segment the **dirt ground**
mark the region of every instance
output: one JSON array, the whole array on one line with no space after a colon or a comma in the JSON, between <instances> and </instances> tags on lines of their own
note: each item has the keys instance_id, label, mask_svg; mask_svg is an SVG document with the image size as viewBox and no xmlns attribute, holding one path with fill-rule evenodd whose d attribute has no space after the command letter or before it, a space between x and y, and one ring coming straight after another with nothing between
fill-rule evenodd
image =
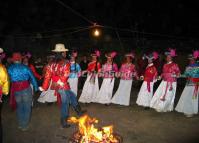
<instances>
[{"instance_id":1,"label":"dirt ground","mask_svg":"<svg viewBox=\"0 0 199 143\"><path fill-rule=\"evenodd\" d=\"M138 107L135 103L136 98L139 88L139 86L132 88L131 105L128 107L113 105L107 106L93 103L85 105L81 104L83 108L88 110L88 114L92 117L95 117L99 119L99 126L114 125L114 131L120 134L123 138L124 143L199 143L199 117L198 115L191 118L187 118L182 114L176 112L164 113L157 113L152 109L148 110L144 110L142 107ZM51 105L41 104L37 104L33 109L31 121L29 131L23 132L17 129L16 112L12 112L8 106L5 102L2 113L4 134L4 143L67 143L73 132L77 130L77 126L73 125L69 128L65 129L61 129L60 126L59 110L56 104ZM179 88L177 92L176 103L178 100L183 88ZM76 116L75 112L71 108L71 117L72 115Z\"/></svg>"}]
</instances>

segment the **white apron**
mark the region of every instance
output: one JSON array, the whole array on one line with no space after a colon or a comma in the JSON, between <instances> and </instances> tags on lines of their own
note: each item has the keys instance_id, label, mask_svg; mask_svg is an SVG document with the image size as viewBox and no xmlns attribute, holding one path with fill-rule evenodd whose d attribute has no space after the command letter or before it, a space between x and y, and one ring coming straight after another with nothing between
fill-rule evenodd
<instances>
[{"instance_id":1,"label":"white apron","mask_svg":"<svg viewBox=\"0 0 199 143\"><path fill-rule=\"evenodd\" d=\"M84 85L83 88L81 95L79 99L79 102L85 103L89 103L93 101L93 99L95 99L99 91L98 75L95 75L95 80L94 78L92 79L91 80L91 75L88 75Z\"/></svg>"},{"instance_id":2,"label":"white apron","mask_svg":"<svg viewBox=\"0 0 199 143\"><path fill-rule=\"evenodd\" d=\"M175 109L178 112L185 113L183 114L190 115L197 114L198 112L198 97L199 91L197 92L197 96L193 96L195 88L195 86L193 85L186 85L179 100L177 105Z\"/></svg>"},{"instance_id":3,"label":"white apron","mask_svg":"<svg viewBox=\"0 0 199 143\"><path fill-rule=\"evenodd\" d=\"M166 90L167 84L167 82L166 81L162 81L160 84L153 97L150 104L150 107L155 109L156 111L160 112L164 112L173 111L174 102L176 91L177 83L175 82L172 83L172 90L170 90L170 83L169 85L167 89L167 90L166 94L165 99L164 101L160 100L164 95Z\"/></svg>"},{"instance_id":4,"label":"white apron","mask_svg":"<svg viewBox=\"0 0 199 143\"><path fill-rule=\"evenodd\" d=\"M119 86L115 94L111 100L111 103L122 105L127 106L131 105L130 104L130 98L131 92L132 80L122 80L121 78Z\"/></svg>"},{"instance_id":5,"label":"white apron","mask_svg":"<svg viewBox=\"0 0 199 143\"><path fill-rule=\"evenodd\" d=\"M78 78L69 78L68 80L70 87L71 91L75 93L76 97L77 96L78 86Z\"/></svg>"},{"instance_id":6,"label":"white apron","mask_svg":"<svg viewBox=\"0 0 199 143\"><path fill-rule=\"evenodd\" d=\"M154 82L150 82L150 93L147 88L147 83L148 82L144 81L138 94L137 100L136 102L139 106L150 107L150 103L153 95L153 88Z\"/></svg>"},{"instance_id":7,"label":"white apron","mask_svg":"<svg viewBox=\"0 0 199 143\"><path fill-rule=\"evenodd\" d=\"M104 78L102 84L101 88L100 89L99 93L93 102L95 102L103 104L107 104L111 103L112 94L113 90L114 84L115 79L113 78Z\"/></svg>"}]
</instances>

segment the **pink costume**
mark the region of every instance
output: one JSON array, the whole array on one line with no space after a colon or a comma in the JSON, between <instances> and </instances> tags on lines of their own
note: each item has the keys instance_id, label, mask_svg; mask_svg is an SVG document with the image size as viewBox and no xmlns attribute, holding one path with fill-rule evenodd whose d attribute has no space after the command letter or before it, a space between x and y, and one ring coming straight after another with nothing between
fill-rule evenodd
<instances>
[{"instance_id":1,"label":"pink costume","mask_svg":"<svg viewBox=\"0 0 199 143\"><path fill-rule=\"evenodd\" d=\"M156 111L160 112L164 112L173 111L175 95L176 95L177 82L177 78L180 74L180 70L177 64L171 61L163 65L163 71L161 75L162 76L162 80L151 101L150 106L150 107L155 109ZM165 55L168 57L166 58L171 58L176 56L175 50L170 48L168 52L165 52Z\"/></svg>"},{"instance_id":2,"label":"pink costume","mask_svg":"<svg viewBox=\"0 0 199 143\"><path fill-rule=\"evenodd\" d=\"M111 103L127 106L131 105L130 104L130 100L131 90L133 78L134 77L138 78L137 77L137 72L134 64L130 63L131 64L127 63L126 63L122 64L122 65L120 69L120 83L118 88L115 94L111 100Z\"/></svg>"},{"instance_id":3,"label":"pink costume","mask_svg":"<svg viewBox=\"0 0 199 143\"><path fill-rule=\"evenodd\" d=\"M103 75L104 78L114 78L114 74L118 72L118 68L117 64L114 63L112 64L107 63L102 66L102 71L101 71Z\"/></svg>"},{"instance_id":4,"label":"pink costume","mask_svg":"<svg viewBox=\"0 0 199 143\"><path fill-rule=\"evenodd\" d=\"M135 66L136 65L132 64L125 63L124 65L123 63L120 69L120 75L121 79L126 80L130 80L134 77L137 77L137 72L135 68Z\"/></svg>"},{"instance_id":5,"label":"pink costume","mask_svg":"<svg viewBox=\"0 0 199 143\"><path fill-rule=\"evenodd\" d=\"M163 71L162 76L163 80L167 82L165 93L164 92L163 99L164 99L167 93L168 89L169 85L170 87L170 89L168 90L172 90L173 86L172 88L172 83L175 82L176 82L176 78L179 74L180 76L180 70L177 64L172 62L168 63L166 63L163 67Z\"/></svg>"}]
</instances>

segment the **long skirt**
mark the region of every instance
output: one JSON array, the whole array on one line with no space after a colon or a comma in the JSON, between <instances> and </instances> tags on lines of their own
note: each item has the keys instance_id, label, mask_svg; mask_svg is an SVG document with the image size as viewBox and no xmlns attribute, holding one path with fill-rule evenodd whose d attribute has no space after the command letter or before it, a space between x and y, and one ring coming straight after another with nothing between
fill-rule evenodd
<instances>
[{"instance_id":1,"label":"long skirt","mask_svg":"<svg viewBox=\"0 0 199 143\"><path fill-rule=\"evenodd\" d=\"M190 115L197 114L198 112L198 97L199 91L197 92L197 96L193 96L194 94L195 86L187 85L186 85L179 100L177 105L175 109L178 112L185 113L183 114Z\"/></svg>"},{"instance_id":2,"label":"long skirt","mask_svg":"<svg viewBox=\"0 0 199 143\"><path fill-rule=\"evenodd\" d=\"M72 92L75 93L76 97L77 96L78 86L78 78L69 78L68 81Z\"/></svg>"},{"instance_id":3,"label":"long skirt","mask_svg":"<svg viewBox=\"0 0 199 143\"><path fill-rule=\"evenodd\" d=\"M83 88L81 95L79 99L79 102L85 103L89 103L93 101L96 97L99 91L98 75L96 75L93 77L90 75L88 75L84 85Z\"/></svg>"},{"instance_id":4,"label":"long skirt","mask_svg":"<svg viewBox=\"0 0 199 143\"><path fill-rule=\"evenodd\" d=\"M95 102L103 104L107 104L111 103L112 94L113 90L114 84L115 79L113 78L104 78L100 89L99 93L95 99L94 103Z\"/></svg>"},{"instance_id":5,"label":"long skirt","mask_svg":"<svg viewBox=\"0 0 199 143\"><path fill-rule=\"evenodd\" d=\"M131 92L132 80L122 80L121 78L119 86L116 92L111 100L111 103L122 105L127 106L131 105L130 104L130 98Z\"/></svg>"},{"instance_id":6,"label":"long skirt","mask_svg":"<svg viewBox=\"0 0 199 143\"><path fill-rule=\"evenodd\" d=\"M176 91L177 83L175 82L172 83L172 88L170 84L165 81L162 81L160 84L153 97L150 104L150 107L155 109L158 112L164 112L173 111L174 106L174 102ZM161 100L161 99L164 95L166 92L165 99L166 100Z\"/></svg>"},{"instance_id":7,"label":"long skirt","mask_svg":"<svg viewBox=\"0 0 199 143\"><path fill-rule=\"evenodd\" d=\"M150 82L150 93L147 88L147 83L148 82L144 81L138 94L137 100L136 103L141 106L148 107L150 107L150 103L153 95L153 88L154 82Z\"/></svg>"}]
</instances>

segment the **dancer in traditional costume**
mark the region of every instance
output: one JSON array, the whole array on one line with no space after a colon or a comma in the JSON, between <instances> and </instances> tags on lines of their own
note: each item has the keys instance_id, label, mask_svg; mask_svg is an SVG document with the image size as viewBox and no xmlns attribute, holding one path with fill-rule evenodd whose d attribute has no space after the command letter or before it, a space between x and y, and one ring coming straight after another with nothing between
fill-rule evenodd
<instances>
[{"instance_id":1,"label":"dancer in traditional costume","mask_svg":"<svg viewBox=\"0 0 199 143\"><path fill-rule=\"evenodd\" d=\"M176 107L175 110L178 112L184 113L187 117L191 117L195 114L198 114L198 103L199 85L199 65L196 61L199 57L199 51L194 51L193 54L189 55L190 64L187 66L185 72L182 76L186 77L187 78L187 82L185 87L180 98Z\"/></svg>"},{"instance_id":2,"label":"dancer in traditional costume","mask_svg":"<svg viewBox=\"0 0 199 143\"><path fill-rule=\"evenodd\" d=\"M142 106L146 108L144 109L148 109L149 106L150 108L150 104L153 94L153 86L154 84L157 80L157 70L153 63L153 61L157 59L158 58L158 54L157 52L153 52L153 53L147 56L144 56L143 58L148 60L148 64L145 70L144 76L141 76L141 79L144 80L140 90L138 94L137 100L136 103L140 106Z\"/></svg>"},{"instance_id":3,"label":"dancer in traditional costume","mask_svg":"<svg viewBox=\"0 0 199 143\"><path fill-rule=\"evenodd\" d=\"M118 67L116 63L113 62L113 58L116 56L116 52L113 52L106 54L107 61L102 67L101 73L103 78L103 81L99 92L94 102L100 103L103 104L110 104L111 102L112 94L114 86L115 76L115 75L118 71Z\"/></svg>"},{"instance_id":4,"label":"dancer in traditional costume","mask_svg":"<svg viewBox=\"0 0 199 143\"><path fill-rule=\"evenodd\" d=\"M131 105L130 104L131 87L132 86L133 78L139 79L138 78L137 72L135 66L132 62L132 61L134 58L134 54L130 53L129 53L125 55L125 59L126 59L125 63L123 63L119 71L120 81L119 87L118 88L115 94L111 100L111 103L127 106Z\"/></svg>"},{"instance_id":5,"label":"dancer in traditional costume","mask_svg":"<svg viewBox=\"0 0 199 143\"><path fill-rule=\"evenodd\" d=\"M14 110L16 107L18 123L19 126L17 127L23 131L26 131L28 128L29 123L31 115L31 109L33 97L32 88L31 90L30 83L33 85L34 92L38 90L38 86L35 78L29 67L23 64L22 63L22 55L19 53L13 53L12 60L13 60L13 64L8 68L8 72L10 77L11 83L10 103L10 104Z\"/></svg>"},{"instance_id":6,"label":"dancer in traditional costume","mask_svg":"<svg viewBox=\"0 0 199 143\"><path fill-rule=\"evenodd\" d=\"M56 92L58 102L61 108L60 107L61 115L61 126L64 128L70 127L70 126L67 122L67 120L69 116L69 105L71 104L72 106L79 116L81 116L83 113L77 100L77 98L75 94L70 90L70 87L68 83L68 79L70 74L70 65L69 61L65 60L64 56L65 54L68 49L65 48L64 44L56 44L54 51L53 49L52 51L56 53L55 57L55 61L50 65L47 68L43 83L42 87L39 88L41 92L42 91L46 91L49 87L51 80L52 82L51 88L55 90Z\"/></svg>"},{"instance_id":7,"label":"dancer in traditional costume","mask_svg":"<svg viewBox=\"0 0 199 143\"><path fill-rule=\"evenodd\" d=\"M24 55L23 54L23 58L22 63L25 65L29 66L29 67L31 70L33 74L36 78L37 80L41 80L42 78L42 77L36 70L35 65L34 67L31 57L33 56L29 53L28 53Z\"/></svg>"},{"instance_id":8,"label":"dancer in traditional costume","mask_svg":"<svg viewBox=\"0 0 199 143\"><path fill-rule=\"evenodd\" d=\"M175 62L174 64L173 59L176 55L176 53L174 49L169 49L169 51L167 52L165 52L167 64L164 64L162 74L161 76L162 78L163 79L155 93L151 101L150 106L152 108L159 112L164 112L173 111L174 105L174 101L176 93L177 81L177 77L181 76L180 75L180 71L179 67Z\"/></svg>"},{"instance_id":9,"label":"dancer in traditional costume","mask_svg":"<svg viewBox=\"0 0 199 143\"><path fill-rule=\"evenodd\" d=\"M88 65L88 68L86 72L88 73L87 78L83 87L83 89L81 95L79 99L79 102L85 103L89 103L95 101L95 99L99 91L98 74L99 70L100 72L101 67L100 63L98 61L99 55L100 57L100 52L96 50L95 52L91 54L92 60Z\"/></svg>"},{"instance_id":10,"label":"dancer in traditional costume","mask_svg":"<svg viewBox=\"0 0 199 143\"><path fill-rule=\"evenodd\" d=\"M52 81L51 79L49 87L46 91L42 91L42 94L41 92L40 96L37 101L41 103L48 103L48 105L51 105L49 104L57 101L57 97L55 95L55 90L51 89ZM44 66L43 71L43 75L44 77L47 70L47 67L51 65L53 62L54 56L50 56L48 57L47 58L47 63L48 61L47 65Z\"/></svg>"},{"instance_id":11,"label":"dancer in traditional costume","mask_svg":"<svg viewBox=\"0 0 199 143\"><path fill-rule=\"evenodd\" d=\"M9 80L7 71L5 67L2 63L2 61L5 57L5 54L3 49L1 47L0 50L0 142L2 143L3 141L3 135L2 120L1 114L2 106L2 96L4 95L8 95L9 91Z\"/></svg>"},{"instance_id":12,"label":"dancer in traditional costume","mask_svg":"<svg viewBox=\"0 0 199 143\"><path fill-rule=\"evenodd\" d=\"M79 64L77 63L76 62L77 52L73 52L70 58L71 58L70 61L70 65L71 63L70 68L70 76L68 80L71 90L72 91L75 93L76 96L78 92L78 79L80 75L81 69Z\"/></svg>"}]
</instances>

